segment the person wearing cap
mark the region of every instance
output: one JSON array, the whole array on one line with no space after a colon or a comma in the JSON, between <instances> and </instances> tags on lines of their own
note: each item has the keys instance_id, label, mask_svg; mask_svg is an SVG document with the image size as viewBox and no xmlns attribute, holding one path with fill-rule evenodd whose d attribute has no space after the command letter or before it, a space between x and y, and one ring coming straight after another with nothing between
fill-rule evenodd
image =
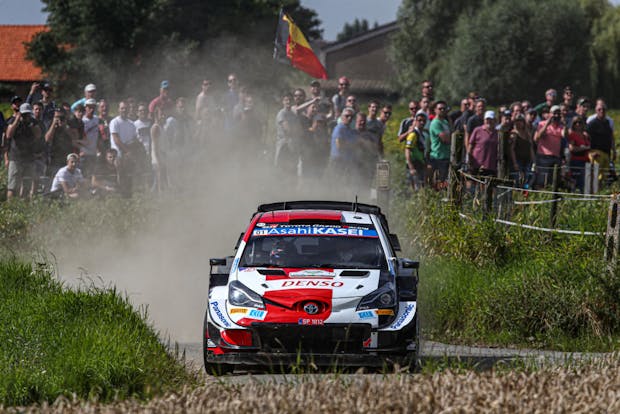
<instances>
[{"instance_id":1,"label":"person wearing cap","mask_svg":"<svg viewBox=\"0 0 620 414\"><path fill-rule=\"evenodd\" d=\"M95 85L91 83L91 84L86 85L84 89L84 96L73 103L70 108L72 113L75 112L75 108L79 105L85 106L84 105L85 101L88 99L96 99L96 94L97 90Z\"/></svg>"},{"instance_id":2,"label":"person wearing cap","mask_svg":"<svg viewBox=\"0 0 620 414\"><path fill-rule=\"evenodd\" d=\"M47 131L53 120L54 112L56 105L52 98L53 88L49 82L33 82L30 92L26 98L26 102L32 105L38 102L42 104L41 116L40 118L44 125L44 131ZM39 93L41 98L38 101L36 98Z\"/></svg>"},{"instance_id":3,"label":"person wearing cap","mask_svg":"<svg viewBox=\"0 0 620 414\"><path fill-rule=\"evenodd\" d=\"M510 134L510 152L511 170L510 174L516 185L520 186L529 185L532 177L531 167L535 157L532 135L527 126L526 117L522 114L518 114L513 121L514 126ZM536 112L532 109L535 117Z\"/></svg>"},{"instance_id":4,"label":"person wearing cap","mask_svg":"<svg viewBox=\"0 0 620 414\"><path fill-rule=\"evenodd\" d=\"M17 195L23 196L24 184L24 178L30 178L31 182L29 193L31 198L35 190L34 170L34 161L36 149L36 141L41 133L38 123L32 118L32 108L30 104L26 103L21 103L19 110L10 121L6 133L6 138L8 141L8 173L7 200Z\"/></svg>"},{"instance_id":5,"label":"person wearing cap","mask_svg":"<svg viewBox=\"0 0 620 414\"><path fill-rule=\"evenodd\" d=\"M102 148L99 127L99 119L95 114L97 103L95 99L89 99L85 101L85 108L84 113L81 119L84 132L84 135L82 139L78 140L80 160L80 168L87 179L91 176L94 170L98 152L101 152Z\"/></svg>"},{"instance_id":6,"label":"person wearing cap","mask_svg":"<svg viewBox=\"0 0 620 414\"><path fill-rule=\"evenodd\" d=\"M539 116L542 116L542 112L543 108L547 108L550 109L553 105L554 107L557 97L557 91L552 88L545 91L545 101L535 106L534 108L537 112Z\"/></svg>"},{"instance_id":7,"label":"person wearing cap","mask_svg":"<svg viewBox=\"0 0 620 414\"><path fill-rule=\"evenodd\" d=\"M79 161L79 154L71 153L66 156L66 165L57 171L56 175L54 177L50 191L51 197L59 197L63 195L69 198L78 198L86 182L81 171L77 166Z\"/></svg>"},{"instance_id":8,"label":"person wearing cap","mask_svg":"<svg viewBox=\"0 0 620 414\"><path fill-rule=\"evenodd\" d=\"M158 96L151 100L148 107L150 117L152 118L155 111L159 108L164 108L168 112L172 110L174 103L169 95L170 91L169 92L170 86L168 80L163 80L160 84L160 88Z\"/></svg>"},{"instance_id":9,"label":"person wearing cap","mask_svg":"<svg viewBox=\"0 0 620 414\"><path fill-rule=\"evenodd\" d=\"M47 175L53 179L58 170L62 168L66 165L66 159L67 155L73 152L74 143L73 140L73 135L66 121L66 112L61 108L56 108L53 120L45 135L45 141L50 149L50 160L48 168Z\"/></svg>"},{"instance_id":10,"label":"person wearing cap","mask_svg":"<svg viewBox=\"0 0 620 414\"><path fill-rule=\"evenodd\" d=\"M349 79L345 76L341 76L338 80L338 92L332 96L332 103L334 114L334 119L339 119L341 115L343 109L346 105L346 98L349 94L350 83Z\"/></svg>"},{"instance_id":11,"label":"person wearing cap","mask_svg":"<svg viewBox=\"0 0 620 414\"><path fill-rule=\"evenodd\" d=\"M323 115L327 119L331 119L333 116L333 109L332 102L326 97L324 95L323 91L322 91L320 82L317 80L313 80L310 84L310 91L311 99L317 100L318 104L318 113Z\"/></svg>"},{"instance_id":12,"label":"person wearing cap","mask_svg":"<svg viewBox=\"0 0 620 414\"><path fill-rule=\"evenodd\" d=\"M554 167L560 167L562 160L562 144L565 125L562 121L561 113L561 109L559 105L553 105L550 109L550 117L539 123L536 133L534 135L534 140L537 145L536 162L536 187L541 188L551 183Z\"/></svg>"},{"instance_id":13,"label":"person wearing cap","mask_svg":"<svg viewBox=\"0 0 620 414\"><path fill-rule=\"evenodd\" d=\"M447 118L448 112L448 106L446 102L439 100L435 106L435 118L431 121L429 130L430 142L430 150L429 155L431 167L434 175L436 174L439 182L446 182L448 178L450 156L451 136L451 128Z\"/></svg>"},{"instance_id":14,"label":"person wearing cap","mask_svg":"<svg viewBox=\"0 0 620 414\"><path fill-rule=\"evenodd\" d=\"M469 159L470 169L473 173L486 176L493 176L497 174L498 160L498 132L495 127L496 121L495 111L484 111L483 120L483 125L474 128L469 138L468 143L467 151L469 155Z\"/></svg>"}]
</instances>

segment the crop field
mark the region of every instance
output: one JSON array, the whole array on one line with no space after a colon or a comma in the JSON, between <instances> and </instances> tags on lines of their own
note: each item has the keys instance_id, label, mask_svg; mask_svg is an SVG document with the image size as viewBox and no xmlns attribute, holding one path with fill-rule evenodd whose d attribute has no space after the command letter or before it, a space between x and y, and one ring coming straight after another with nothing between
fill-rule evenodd
<instances>
[{"instance_id":1,"label":"crop field","mask_svg":"<svg viewBox=\"0 0 620 414\"><path fill-rule=\"evenodd\" d=\"M61 413L96 412L137 412L160 413L176 412L243 413L342 413L479 412L564 412L585 413L616 412L620 411L620 358L611 355L608 359L561 367L548 367L535 370L524 369L477 372L458 369L411 375L399 374L377 375L307 375L286 377L278 380L249 377L240 382L238 377L218 380L208 378L203 385L158 397L146 402L131 400L119 401L108 404L61 397L51 404L12 408L7 411L24 413L33 412Z\"/></svg>"}]
</instances>

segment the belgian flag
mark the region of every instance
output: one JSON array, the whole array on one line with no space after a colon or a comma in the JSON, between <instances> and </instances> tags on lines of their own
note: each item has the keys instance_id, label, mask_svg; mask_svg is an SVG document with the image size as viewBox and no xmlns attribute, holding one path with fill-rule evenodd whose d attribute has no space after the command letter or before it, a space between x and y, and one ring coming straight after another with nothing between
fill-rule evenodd
<instances>
[{"instance_id":1,"label":"belgian flag","mask_svg":"<svg viewBox=\"0 0 620 414\"><path fill-rule=\"evenodd\" d=\"M276 35L274 53L274 59L291 65L315 78L327 79L327 74L325 69L313 51L305 37L299 28L288 15L281 10Z\"/></svg>"}]
</instances>

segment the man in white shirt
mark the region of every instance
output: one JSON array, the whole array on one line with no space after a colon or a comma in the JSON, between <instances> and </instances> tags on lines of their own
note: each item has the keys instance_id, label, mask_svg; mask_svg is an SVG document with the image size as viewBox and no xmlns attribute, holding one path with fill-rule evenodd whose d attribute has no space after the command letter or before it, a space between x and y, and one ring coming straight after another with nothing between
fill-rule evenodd
<instances>
[{"instance_id":1,"label":"man in white shirt","mask_svg":"<svg viewBox=\"0 0 620 414\"><path fill-rule=\"evenodd\" d=\"M67 156L67 165L59 170L56 174L52 182L51 193L58 196L64 194L65 197L74 198L79 198L81 189L84 178L81 171L77 166L79 155L72 153Z\"/></svg>"},{"instance_id":2,"label":"man in white shirt","mask_svg":"<svg viewBox=\"0 0 620 414\"><path fill-rule=\"evenodd\" d=\"M133 176L136 172L137 158L140 158L140 149L144 154L144 149L141 143L137 139L137 132L135 124L128 117L128 104L124 101L120 101L118 111L119 115L110 122L111 148L117 150L118 154L117 160L119 169L119 178L121 193L127 196L131 195Z\"/></svg>"},{"instance_id":3,"label":"man in white shirt","mask_svg":"<svg viewBox=\"0 0 620 414\"><path fill-rule=\"evenodd\" d=\"M80 147L80 167L85 177L90 177L94 169L96 158L99 148L100 139L99 124L99 118L94 115L97 103L93 98L85 100L85 112L82 121L84 125L84 139L79 140L78 144Z\"/></svg>"}]
</instances>

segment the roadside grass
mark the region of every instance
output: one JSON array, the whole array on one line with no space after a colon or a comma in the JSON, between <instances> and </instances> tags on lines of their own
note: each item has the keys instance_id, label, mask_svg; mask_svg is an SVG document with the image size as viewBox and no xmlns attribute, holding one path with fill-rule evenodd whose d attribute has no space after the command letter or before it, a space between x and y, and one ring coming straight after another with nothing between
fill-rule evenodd
<instances>
[{"instance_id":1,"label":"roadside grass","mask_svg":"<svg viewBox=\"0 0 620 414\"><path fill-rule=\"evenodd\" d=\"M146 311L139 312L133 309L128 300L112 288L89 286L74 290L65 289L54 277L52 268L44 264L31 264L12 258L0 260L0 318L3 322L0 336L0 404L7 406L28 404L46 401L50 402L63 395L107 401L128 397L143 399L178 389L184 385L197 383L197 378L185 368L182 362L167 353L166 346L162 344L152 326L146 322Z\"/></svg>"}]
</instances>

